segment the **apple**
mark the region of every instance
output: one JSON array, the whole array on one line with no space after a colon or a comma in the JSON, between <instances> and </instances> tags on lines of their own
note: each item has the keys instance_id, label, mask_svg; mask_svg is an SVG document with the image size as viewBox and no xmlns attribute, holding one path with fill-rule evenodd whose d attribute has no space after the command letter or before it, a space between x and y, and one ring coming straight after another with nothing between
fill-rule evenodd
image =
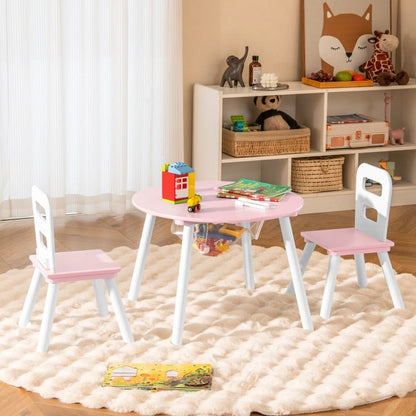
<instances>
[{"instance_id":1,"label":"apple","mask_svg":"<svg viewBox=\"0 0 416 416\"><path fill-rule=\"evenodd\" d=\"M366 79L364 75L360 74L355 74L352 76L352 80L355 81L364 81Z\"/></svg>"}]
</instances>

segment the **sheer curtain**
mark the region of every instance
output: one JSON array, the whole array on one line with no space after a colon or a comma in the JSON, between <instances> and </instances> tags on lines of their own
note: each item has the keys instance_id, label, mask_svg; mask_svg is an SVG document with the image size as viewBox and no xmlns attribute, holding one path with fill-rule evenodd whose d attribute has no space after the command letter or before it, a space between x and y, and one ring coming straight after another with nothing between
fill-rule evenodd
<instances>
[{"instance_id":1,"label":"sheer curtain","mask_svg":"<svg viewBox=\"0 0 416 416\"><path fill-rule=\"evenodd\" d=\"M32 184L37 184L49 194L54 204L55 213L78 212L82 213L121 212L129 208L132 193L144 187L159 184L162 164L183 159L182 60L182 0L0 0L0 218L31 215L30 194Z\"/></svg>"}]
</instances>

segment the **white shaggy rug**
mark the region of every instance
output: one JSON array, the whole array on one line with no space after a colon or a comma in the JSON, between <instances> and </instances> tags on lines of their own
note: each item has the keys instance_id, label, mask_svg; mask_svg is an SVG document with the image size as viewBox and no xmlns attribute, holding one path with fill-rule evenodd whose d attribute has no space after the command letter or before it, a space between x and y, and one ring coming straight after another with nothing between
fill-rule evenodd
<instances>
[{"instance_id":1,"label":"white shaggy rug","mask_svg":"<svg viewBox=\"0 0 416 416\"><path fill-rule=\"evenodd\" d=\"M367 264L369 287L361 290L357 289L353 260L341 260L331 319L325 322L318 316L328 258L315 251L304 278L315 329L312 333L302 329L295 298L284 293L290 277L284 249L253 247L256 290L249 293L244 287L241 247L235 244L226 254L213 258L193 252L183 346L175 347L170 342L180 244L162 247L151 246L142 286L138 301L128 301L127 297L136 251L121 246L109 253L122 267L118 283L135 340L131 345L122 341L113 313L104 318L97 315L91 282L61 284L49 353L35 353L45 292L43 287L30 324L27 328L18 328L17 323L32 272L31 266L21 270L12 270L0 276L0 380L66 403L80 402L84 407L97 408L105 407L118 412L134 411L144 415L166 414L179 416L196 415L248 415L254 411L269 415L281 415L332 409L344 409L394 396L403 396L416 389L416 278L408 273L399 275L398 280L407 310L394 310L379 266ZM197 392L126 390L101 386L107 365L112 362L161 363L211 363L214 369L212 390Z\"/></svg>"}]
</instances>

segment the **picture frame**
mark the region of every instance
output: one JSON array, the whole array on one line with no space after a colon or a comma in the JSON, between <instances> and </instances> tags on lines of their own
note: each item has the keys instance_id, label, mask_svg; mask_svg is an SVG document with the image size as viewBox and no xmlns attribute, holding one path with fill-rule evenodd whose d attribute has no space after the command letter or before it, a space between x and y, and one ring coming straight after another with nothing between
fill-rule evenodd
<instances>
[{"instance_id":1,"label":"picture frame","mask_svg":"<svg viewBox=\"0 0 416 416\"><path fill-rule=\"evenodd\" d=\"M347 2L342 2L334 0L301 0L302 31L302 76L308 77L314 72L322 70L334 76L338 71L349 70L359 72L358 67L372 56L374 49L372 44L368 42L376 30L380 31L391 30L392 24L392 0L351 0Z\"/></svg>"}]
</instances>

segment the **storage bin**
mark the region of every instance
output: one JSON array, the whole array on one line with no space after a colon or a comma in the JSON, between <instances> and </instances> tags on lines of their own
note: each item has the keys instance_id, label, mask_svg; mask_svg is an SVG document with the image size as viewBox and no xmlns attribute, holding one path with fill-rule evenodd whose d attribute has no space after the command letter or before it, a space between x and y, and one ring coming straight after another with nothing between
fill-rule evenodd
<instances>
[{"instance_id":1,"label":"storage bin","mask_svg":"<svg viewBox=\"0 0 416 416\"><path fill-rule=\"evenodd\" d=\"M222 141L222 151L227 154L236 157L266 156L271 155L302 153L310 152L310 128L303 126L299 129L250 132L236 132L223 128Z\"/></svg>"},{"instance_id":2,"label":"storage bin","mask_svg":"<svg viewBox=\"0 0 416 416\"><path fill-rule=\"evenodd\" d=\"M291 177L291 187L294 192L303 193L312 193L326 191L343 190L343 184L342 175L344 160L344 156L323 156L325 157L305 158L296 158L292 160Z\"/></svg>"}]
</instances>

